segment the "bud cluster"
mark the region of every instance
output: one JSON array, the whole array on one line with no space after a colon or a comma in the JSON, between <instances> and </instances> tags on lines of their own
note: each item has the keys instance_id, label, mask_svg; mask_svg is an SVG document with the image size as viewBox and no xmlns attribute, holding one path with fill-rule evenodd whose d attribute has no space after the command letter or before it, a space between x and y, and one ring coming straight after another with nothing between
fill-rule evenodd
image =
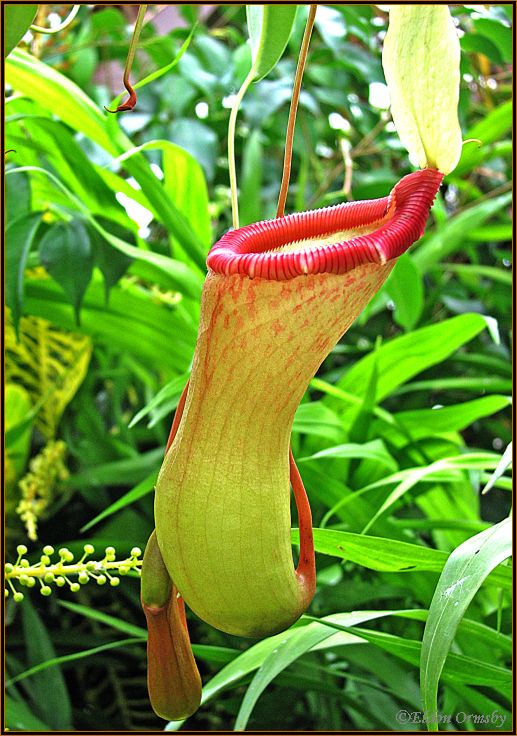
<instances>
[{"instance_id":1,"label":"bud cluster","mask_svg":"<svg viewBox=\"0 0 517 736\"><path fill-rule=\"evenodd\" d=\"M92 581L101 586L107 584L116 588L120 583L120 577L133 573L139 574L142 563L142 550L135 546L131 551L130 556L122 560L117 560L115 547L110 546L105 548L103 557L98 560L88 558L96 552L92 544L84 544L83 555L75 562L73 553L65 547L57 549L58 559L51 560L56 551L49 545L45 546L38 562L32 564L25 556L28 551L26 545L20 544L17 548L18 557L14 564L9 563L5 564L5 578L6 586L4 590L5 598L12 594L14 601L21 602L25 595L14 585L30 589L39 586L39 593L44 596L50 596L54 586L61 588L66 586L73 592L79 591L82 586Z\"/></svg>"}]
</instances>

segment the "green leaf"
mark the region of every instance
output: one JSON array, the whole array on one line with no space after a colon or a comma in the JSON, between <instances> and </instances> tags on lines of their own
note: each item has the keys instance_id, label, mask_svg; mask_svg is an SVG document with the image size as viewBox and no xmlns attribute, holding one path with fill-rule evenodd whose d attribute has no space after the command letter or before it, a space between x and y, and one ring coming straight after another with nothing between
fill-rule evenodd
<instances>
[{"instance_id":1,"label":"green leaf","mask_svg":"<svg viewBox=\"0 0 517 736\"><path fill-rule=\"evenodd\" d=\"M509 100L497 106L467 131L465 138L468 142L472 138L472 142L464 144L460 161L452 176L455 178L463 175L482 163L488 157L496 154L496 146L490 145L499 142L512 130L513 110L513 102Z\"/></svg>"},{"instance_id":2,"label":"green leaf","mask_svg":"<svg viewBox=\"0 0 517 736\"><path fill-rule=\"evenodd\" d=\"M510 442L502 456L495 470L490 479L484 488L481 494L486 494L497 482L503 475L506 470L512 463L513 454L512 447L512 443Z\"/></svg>"},{"instance_id":3,"label":"green leaf","mask_svg":"<svg viewBox=\"0 0 517 736\"><path fill-rule=\"evenodd\" d=\"M117 156L133 147L131 142L122 131L114 116L106 116L80 88L63 75L31 55L15 50L6 61L6 77L14 89L35 100L45 109L56 115L74 130L81 133L102 147L112 156ZM205 253L197 238L182 213L177 210L167 197L162 184L156 177L144 156L139 153L126 161L125 167L141 186L151 209L170 232L175 235L201 272L205 272ZM34 86L34 79L38 79L38 84Z\"/></svg>"},{"instance_id":4,"label":"green leaf","mask_svg":"<svg viewBox=\"0 0 517 736\"><path fill-rule=\"evenodd\" d=\"M163 407L166 407L166 412L170 414L176 407L182 392L189 377L189 373L185 373L172 379L170 382L163 386L157 394L140 410L137 413L129 423L128 428L132 428L146 416L152 412L154 415L148 425L149 429L157 423L157 416L163 417Z\"/></svg>"},{"instance_id":5,"label":"green leaf","mask_svg":"<svg viewBox=\"0 0 517 736\"><path fill-rule=\"evenodd\" d=\"M126 272L133 261L133 259L112 245L97 229L91 227L88 229L93 251L94 262L104 276L106 304L108 302L110 289L115 285ZM105 218L97 217L97 222L104 230L109 232L122 240L127 236L127 231L119 225Z\"/></svg>"},{"instance_id":6,"label":"green leaf","mask_svg":"<svg viewBox=\"0 0 517 736\"><path fill-rule=\"evenodd\" d=\"M436 715L437 707L438 683L458 626L470 602L489 573L512 553L511 519L505 520L469 539L453 551L448 560L436 588L430 608L422 643L420 667L423 710L433 719L428 725L429 730L438 730Z\"/></svg>"},{"instance_id":7,"label":"green leaf","mask_svg":"<svg viewBox=\"0 0 517 736\"><path fill-rule=\"evenodd\" d=\"M113 155L118 153L114 140L106 130L104 115L91 99L76 85L60 73L31 55L20 50L14 50L6 60L5 72L7 81L15 90L25 93L31 98L36 99L44 108L49 110L73 129L79 131ZM34 79L38 79L38 85L34 84Z\"/></svg>"},{"instance_id":8,"label":"green leaf","mask_svg":"<svg viewBox=\"0 0 517 736\"><path fill-rule=\"evenodd\" d=\"M32 245L41 220L41 212L34 212L27 215L22 215L15 220L8 222L5 232L5 263L6 271L5 281L6 293L5 297L7 305L10 309L14 327L18 335L18 325L23 309L24 287L24 280L23 276L28 255Z\"/></svg>"},{"instance_id":9,"label":"green leaf","mask_svg":"<svg viewBox=\"0 0 517 736\"><path fill-rule=\"evenodd\" d=\"M501 55L503 62L511 64L513 59L512 34L512 29L508 26L504 25L498 21L490 18L477 18L473 20L473 24L476 31L486 37L495 44Z\"/></svg>"},{"instance_id":10,"label":"green leaf","mask_svg":"<svg viewBox=\"0 0 517 736\"><path fill-rule=\"evenodd\" d=\"M346 560L370 569L382 572L403 572L421 570L437 572L441 571L447 559L447 553L442 551L423 546L386 538L367 536L359 534L328 529L320 529L313 529L315 548L317 552ZM299 529L293 529L291 535L294 545L299 543Z\"/></svg>"},{"instance_id":11,"label":"green leaf","mask_svg":"<svg viewBox=\"0 0 517 736\"><path fill-rule=\"evenodd\" d=\"M471 470L496 468L497 462L491 453L470 453L465 455L443 458L428 465L405 470L361 489L361 492L389 483L396 479L400 481L384 501L365 527L362 532L364 534L370 529L372 525L406 493L422 480L430 476L435 477L443 471L460 469Z\"/></svg>"},{"instance_id":12,"label":"green leaf","mask_svg":"<svg viewBox=\"0 0 517 736\"><path fill-rule=\"evenodd\" d=\"M6 181L5 190L5 221L7 225L22 215L30 214L31 206L31 191L29 177L27 173L23 172L18 172L13 174L9 171L5 173L10 173L9 177Z\"/></svg>"},{"instance_id":13,"label":"green leaf","mask_svg":"<svg viewBox=\"0 0 517 736\"><path fill-rule=\"evenodd\" d=\"M469 656L454 654L450 653L447 658L443 672L444 679L450 683L470 684L486 686L495 688L505 697L509 699L511 695L512 674L511 670L475 659ZM328 625L363 638L372 644L413 665L418 666L420 658L421 647L420 642L383 632L364 629L355 626L347 627L336 625L334 621L330 620ZM431 713L427 711L424 707L424 712Z\"/></svg>"},{"instance_id":14,"label":"green leaf","mask_svg":"<svg viewBox=\"0 0 517 736\"><path fill-rule=\"evenodd\" d=\"M271 681L282 671L298 658L329 637L328 633L318 624L304 627L294 632L291 637L282 639L278 644L269 654L262 663L248 688L242 701L234 727L234 731L241 732L245 730L252 711L259 697ZM345 635L340 644L357 644L358 640L352 635Z\"/></svg>"},{"instance_id":15,"label":"green leaf","mask_svg":"<svg viewBox=\"0 0 517 736\"><path fill-rule=\"evenodd\" d=\"M412 377L432 366L441 363L460 347L472 339L487 326L487 320L480 314L465 314L443 321L438 324L426 326L406 335L392 339L354 364L350 370L338 381L337 388L356 396L365 396L368 383L368 377L371 373L373 363L377 360L378 370L378 377L375 401L379 402ZM331 406L336 406L336 399L326 399Z\"/></svg>"},{"instance_id":16,"label":"green leaf","mask_svg":"<svg viewBox=\"0 0 517 736\"><path fill-rule=\"evenodd\" d=\"M405 253L398 260L384 287L395 305L394 318L395 322L404 328L407 333L419 322L424 305L424 289L422 277L409 254Z\"/></svg>"},{"instance_id":17,"label":"green leaf","mask_svg":"<svg viewBox=\"0 0 517 736\"><path fill-rule=\"evenodd\" d=\"M290 37L297 9L297 5L283 4L276 5L246 5L247 20L252 52L253 81L258 81L264 77L276 66L286 47Z\"/></svg>"},{"instance_id":18,"label":"green leaf","mask_svg":"<svg viewBox=\"0 0 517 736\"><path fill-rule=\"evenodd\" d=\"M499 212L511 202L512 196L511 192L495 198L482 201L461 212L448 222L446 227L444 227L425 238L412 254L413 261L423 275L430 267L464 247L465 239L470 231L475 229Z\"/></svg>"},{"instance_id":19,"label":"green leaf","mask_svg":"<svg viewBox=\"0 0 517 736\"><path fill-rule=\"evenodd\" d=\"M297 409L294 420L292 429L293 433L300 433L319 436L335 441L342 439L344 434L342 425L339 419L335 413L321 402L312 402L301 404Z\"/></svg>"},{"instance_id":20,"label":"green leaf","mask_svg":"<svg viewBox=\"0 0 517 736\"><path fill-rule=\"evenodd\" d=\"M86 290L91 279L93 266L93 256L91 242L87 231L83 224L76 219L69 222L59 222L53 225L45 234L40 242L39 251L41 263L54 279L63 289L69 301L73 305L76 316L77 323L80 323L79 316L81 304Z\"/></svg>"},{"instance_id":21,"label":"green leaf","mask_svg":"<svg viewBox=\"0 0 517 736\"><path fill-rule=\"evenodd\" d=\"M153 491L158 475L158 471L155 471L150 474L133 488L106 508L93 519L83 526L80 531L84 532L88 530L105 518L128 506Z\"/></svg>"},{"instance_id":22,"label":"green leaf","mask_svg":"<svg viewBox=\"0 0 517 736\"><path fill-rule=\"evenodd\" d=\"M23 37L33 22L38 9L38 4L26 4L28 5L9 3L5 3L3 23L4 31L4 57L6 57L17 45Z\"/></svg>"},{"instance_id":23,"label":"green leaf","mask_svg":"<svg viewBox=\"0 0 517 736\"><path fill-rule=\"evenodd\" d=\"M384 42L382 58L384 71L391 98L391 111L397 131L412 160L421 168L434 167L446 175L454 169L460 158L462 146L462 136L457 114L460 80L460 47L458 37L447 5L390 5L389 26Z\"/></svg>"},{"instance_id":24,"label":"green leaf","mask_svg":"<svg viewBox=\"0 0 517 736\"><path fill-rule=\"evenodd\" d=\"M511 397L492 395L466 402L429 409L423 409L403 412L399 412L393 415L399 427L403 427L407 433L407 437L414 441L427 437L436 437L440 435L463 430L479 419L492 415L511 405ZM382 435L385 440L399 446L407 442L396 429L379 422L373 424L372 433L382 431Z\"/></svg>"},{"instance_id":25,"label":"green leaf","mask_svg":"<svg viewBox=\"0 0 517 736\"><path fill-rule=\"evenodd\" d=\"M135 456L97 465L90 466L69 478L65 483L72 487L119 486L130 485L139 480L144 476L151 477L155 474L151 470L160 466L163 456L163 448L156 448L144 453L140 453Z\"/></svg>"},{"instance_id":26,"label":"green leaf","mask_svg":"<svg viewBox=\"0 0 517 736\"><path fill-rule=\"evenodd\" d=\"M146 292L129 284L113 287L109 305L105 304L103 285L95 275L86 293L81 311L81 332L92 337L96 342L109 345L113 349L142 357L149 365L158 366L168 372L185 372L190 363L196 337L196 326L178 304L169 309L155 303ZM27 313L44 318L58 327L69 330L76 329L75 321L60 287L49 279L43 280L30 278L26 282L26 296L25 301ZM175 334L175 340L170 339L171 334ZM128 331L128 320L132 327Z\"/></svg>"},{"instance_id":27,"label":"green leaf","mask_svg":"<svg viewBox=\"0 0 517 736\"><path fill-rule=\"evenodd\" d=\"M35 675L31 684L31 692L33 699L33 707L36 715L42 718L56 730L70 730L72 726L72 711L68 693L63 676L59 667L56 667L44 675ZM26 643L28 664L34 666L55 658L55 652L49 635L42 621L29 600L25 600L22 609L22 618L24 634L24 639Z\"/></svg>"},{"instance_id":28,"label":"green leaf","mask_svg":"<svg viewBox=\"0 0 517 736\"><path fill-rule=\"evenodd\" d=\"M7 728L13 731L23 731L28 732L49 731L53 730L51 726L44 722L33 713L33 709L22 700L16 700L8 694L5 695L5 719Z\"/></svg>"},{"instance_id":29,"label":"green leaf","mask_svg":"<svg viewBox=\"0 0 517 736\"><path fill-rule=\"evenodd\" d=\"M327 448L307 457L298 458L298 462L303 462L327 458L366 458L372 460L393 472L398 471L398 465L396 461L387 450L382 440L375 440L362 444L349 443Z\"/></svg>"},{"instance_id":30,"label":"green leaf","mask_svg":"<svg viewBox=\"0 0 517 736\"><path fill-rule=\"evenodd\" d=\"M203 169L196 159L186 150L168 141L160 141L163 153L162 164L164 175L164 187L167 194L174 205L186 218L203 247L208 251L212 241L212 229L209 211L209 203L207 186ZM173 238L173 245L181 247L181 243L177 238Z\"/></svg>"},{"instance_id":31,"label":"green leaf","mask_svg":"<svg viewBox=\"0 0 517 736\"><path fill-rule=\"evenodd\" d=\"M136 626L125 621L91 607L73 602L58 599L58 604L62 607L68 610L100 623L106 625L131 637L135 637L139 640L147 640L147 629Z\"/></svg>"},{"instance_id":32,"label":"green leaf","mask_svg":"<svg viewBox=\"0 0 517 736\"><path fill-rule=\"evenodd\" d=\"M316 552L340 558L379 572L409 572L418 571L441 572L449 556L446 552L419 545L388 538L370 536L328 529L315 528L313 532ZM511 589L512 579L510 568L499 566L491 575L489 581L491 585ZM299 544L299 529L291 529L292 544Z\"/></svg>"},{"instance_id":33,"label":"green leaf","mask_svg":"<svg viewBox=\"0 0 517 736\"><path fill-rule=\"evenodd\" d=\"M44 670L74 661L95 655L102 652L128 645L145 643L147 631L143 630L145 636L138 638L133 638L112 642L70 654L52 658L23 672L7 681L6 686L7 688L15 684Z\"/></svg>"}]
</instances>

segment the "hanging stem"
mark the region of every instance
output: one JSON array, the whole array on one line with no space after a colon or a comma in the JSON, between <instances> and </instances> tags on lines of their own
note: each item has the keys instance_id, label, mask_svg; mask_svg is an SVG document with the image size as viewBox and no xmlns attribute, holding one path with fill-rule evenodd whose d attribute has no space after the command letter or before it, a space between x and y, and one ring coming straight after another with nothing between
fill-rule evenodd
<instances>
[{"instance_id":1,"label":"hanging stem","mask_svg":"<svg viewBox=\"0 0 517 736\"><path fill-rule=\"evenodd\" d=\"M229 173L231 196L232 220L234 230L239 227L238 196L235 157L235 135L236 121L239 108L245 93L252 81L255 73L253 66L236 96L230 114L228 130L228 153Z\"/></svg>"},{"instance_id":2,"label":"hanging stem","mask_svg":"<svg viewBox=\"0 0 517 736\"><path fill-rule=\"evenodd\" d=\"M103 108L110 113L115 113L128 110L132 110L135 106L137 99L136 93L131 85L129 77L131 72L141 30L148 5L144 5L140 5L133 33L131 40L124 70L123 83L129 94L129 98L114 110L108 109L107 107Z\"/></svg>"},{"instance_id":3,"label":"hanging stem","mask_svg":"<svg viewBox=\"0 0 517 736\"><path fill-rule=\"evenodd\" d=\"M283 217L285 212L285 207L288 191L291 168L294 131L301 87L302 80L317 8L317 4L311 4L303 38L294 81L292 98L290 107L286 138L282 181L279 195L277 211L277 217Z\"/></svg>"},{"instance_id":4,"label":"hanging stem","mask_svg":"<svg viewBox=\"0 0 517 736\"><path fill-rule=\"evenodd\" d=\"M67 28L72 22L76 16L81 6L80 4L75 4L69 14L62 23L58 26L54 28L48 28L33 24L30 26L30 30L34 32L42 33L51 35L52 34L56 34Z\"/></svg>"}]
</instances>

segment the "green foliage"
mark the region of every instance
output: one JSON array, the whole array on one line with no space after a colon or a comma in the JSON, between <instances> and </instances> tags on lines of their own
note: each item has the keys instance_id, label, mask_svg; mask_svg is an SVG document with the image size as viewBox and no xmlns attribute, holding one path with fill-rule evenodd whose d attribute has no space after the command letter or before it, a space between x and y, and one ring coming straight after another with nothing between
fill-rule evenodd
<instances>
[{"instance_id":1,"label":"green foliage","mask_svg":"<svg viewBox=\"0 0 517 736\"><path fill-rule=\"evenodd\" d=\"M499 712L510 724L510 565L505 564L511 481L509 471L511 364L511 34L509 6L450 6L461 35L460 122L465 143L458 167L447 176L422 238L398 263L389 280L319 370L296 414L291 443L311 502L317 554L317 593L307 615L288 631L258 642L243 642L209 628L189 614L189 626L204 681L203 708L184 724L171 724L168 730L398 730L397 713L438 709L439 714ZM6 297L11 317L6 330L8 503L7 559L16 562L16 547L28 539L14 512L21 497L20 482L49 439L66 444L68 475L38 521L40 543L67 549L79 561L86 541L99 549L115 545L122 561L146 542L153 525L153 489L175 407L190 370L199 319L199 302L208 248L232 225L226 140L231 103L251 67L246 10L240 5L148 7L152 20L143 27L132 79L141 80L135 111L115 117L102 111L121 90L120 70L125 62L132 8L123 6L83 6L77 19L63 32L21 44L6 57L6 165ZM118 586L79 583L77 571L50 597L27 584L24 601L6 600L8 632L6 725L12 730L161 730L146 699L145 638L137 578L129 573ZM411 167L386 111L380 48L388 14L376 5L319 5L302 87L287 212L384 195ZM306 12L256 7L250 12L290 15L265 34L261 59L269 74L250 86L239 111L235 142L242 225L274 216L280 181L288 107ZM23 556L35 582L42 557L33 548ZM291 536L296 558L297 528ZM452 722L461 731L473 725Z\"/></svg>"}]
</instances>

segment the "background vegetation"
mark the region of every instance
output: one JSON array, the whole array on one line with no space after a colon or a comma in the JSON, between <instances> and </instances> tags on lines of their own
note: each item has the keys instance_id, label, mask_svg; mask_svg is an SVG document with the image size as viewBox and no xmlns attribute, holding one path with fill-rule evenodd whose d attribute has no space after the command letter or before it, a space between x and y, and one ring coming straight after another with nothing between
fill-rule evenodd
<instances>
[{"instance_id":1,"label":"background vegetation","mask_svg":"<svg viewBox=\"0 0 517 736\"><path fill-rule=\"evenodd\" d=\"M37 567L44 546L65 547L78 559L85 544L94 544L92 559L102 560L109 545L128 563L120 585L73 575L49 596L19 580L7 599L8 655L7 726L14 730L159 730L165 724L154 716L146 696L145 634L133 547L143 547L153 526L152 491L175 405L187 377L195 343L206 252L231 224L226 136L230 103L250 67L244 5L151 6L131 78L135 81L167 68L139 90L136 110L114 117L103 110L121 90L122 69L137 6L83 6L69 28L53 36L28 35L6 61L6 161L6 412L7 560L17 562L16 545L27 545L26 559ZM321 367L295 417L293 449L311 501L316 529L318 590L308 613L318 619L329 616L333 628L306 617L286 634L257 643L221 634L190 615L190 629L205 684L204 707L180 729L425 730L425 725L396 721L399 710L422 711L421 694L428 702L461 614L465 611L443 671L439 693L440 713L503 714L510 729L510 570L500 564L477 592L509 536L504 520L510 510L510 479L502 472L487 495L480 495L512 437L509 398L511 387L511 5L453 6L462 46L461 125L466 143L458 169L446 178L422 240L400 260L391 278ZM380 56L388 16L381 5L321 5L318 12L301 99L287 212L384 195L411 167L390 120ZM274 216L281 173L288 104L307 7L302 5L285 56L269 76L248 91L239 114L236 140L242 224ZM423 693L419 693L419 662L425 619L448 554L485 528L493 531L457 553L458 564L470 565L479 549L478 566L445 571L423 647ZM50 25L71 6L41 5L37 22ZM466 721L441 727L464 730L494 729L494 724Z\"/></svg>"}]
</instances>

